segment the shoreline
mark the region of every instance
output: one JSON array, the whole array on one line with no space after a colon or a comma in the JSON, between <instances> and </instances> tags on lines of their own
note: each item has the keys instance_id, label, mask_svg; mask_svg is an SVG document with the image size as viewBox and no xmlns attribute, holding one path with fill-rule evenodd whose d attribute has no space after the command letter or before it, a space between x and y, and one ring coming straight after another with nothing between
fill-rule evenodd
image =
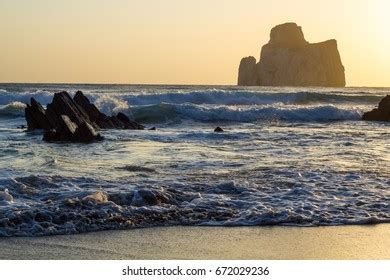
<instances>
[{"instance_id":1,"label":"shoreline","mask_svg":"<svg viewBox=\"0 0 390 280\"><path fill-rule=\"evenodd\" d=\"M390 224L379 224L375 225L362 225L307 227L272 226L266 227L184 227L180 226L94 232L82 234L38 237L10 237L0 238L0 259L167 259L266 259L273 260L296 259L315 259L319 260L334 259L390 259Z\"/></svg>"}]
</instances>

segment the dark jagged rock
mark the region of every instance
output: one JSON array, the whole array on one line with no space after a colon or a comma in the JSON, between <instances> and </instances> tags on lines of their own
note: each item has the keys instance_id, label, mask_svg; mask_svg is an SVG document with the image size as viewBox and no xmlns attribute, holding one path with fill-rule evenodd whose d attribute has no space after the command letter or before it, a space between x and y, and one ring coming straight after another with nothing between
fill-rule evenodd
<instances>
[{"instance_id":1,"label":"dark jagged rock","mask_svg":"<svg viewBox=\"0 0 390 280\"><path fill-rule=\"evenodd\" d=\"M156 130L156 127L152 127L147 130L154 130L152 131Z\"/></svg>"},{"instance_id":2,"label":"dark jagged rock","mask_svg":"<svg viewBox=\"0 0 390 280\"><path fill-rule=\"evenodd\" d=\"M26 108L26 119L29 130L40 129L45 129L43 141L61 141L80 142L87 143L103 139L101 135L96 132L96 130L113 128L118 129L145 129L142 125L130 120L125 114L119 113L115 116L110 117L99 111L95 105L89 101L87 97L79 90L73 99L66 91L54 94L52 103L48 104L46 110L37 102L33 98L30 105L28 104Z\"/></svg>"},{"instance_id":3,"label":"dark jagged rock","mask_svg":"<svg viewBox=\"0 0 390 280\"><path fill-rule=\"evenodd\" d=\"M216 133L220 132L224 132L224 130L220 127L216 127L214 130L214 132L218 132Z\"/></svg>"},{"instance_id":4,"label":"dark jagged rock","mask_svg":"<svg viewBox=\"0 0 390 280\"><path fill-rule=\"evenodd\" d=\"M110 118L110 122L112 123L114 128L123 129L124 129L124 124L115 116L111 116Z\"/></svg>"},{"instance_id":5,"label":"dark jagged rock","mask_svg":"<svg viewBox=\"0 0 390 280\"><path fill-rule=\"evenodd\" d=\"M53 142L62 141L61 138L60 133L58 133L55 129L45 130L43 137L43 141L48 142Z\"/></svg>"},{"instance_id":6,"label":"dark jagged rock","mask_svg":"<svg viewBox=\"0 0 390 280\"><path fill-rule=\"evenodd\" d=\"M92 103L89 100L81 91L77 91L73 99L74 102L81 108L85 111L91 121L98 125L100 128L104 129L115 128L114 124L108 116L98 110L96 106Z\"/></svg>"},{"instance_id":7,"label":"dark jagged rock","mask_svg":"<svg viewBox=\"0 0 390 280\"><path fill-rule=\"evenodd\" d=\"M122 113L118 113L117 116L108 117L108 116L98 110L96 106L92 102L91 104L89 100L81 91L77 91L73 99L76 104L86 113L91 121L96 124L103 129L115 128L130 129L144 129L144 127L136 122L130 120L126 115Z\"/></svg>"},{"instance_id":8,"label":"dark jagged rock","mask_svg":"<svg viewBox=\"0 0 390 280\"><path fill-rule=\"evenodd\" d=\"M53 99L51 103L47 105L46 114L53 127L57 127L60 123L61 115L67 115L72 122L76 123L76 125L80 125L83 121L87 121L92 123L89 119L88 115L81 107L77 106L70 96L67 92L63 91L64 92L55 93Z\"/></svg>"},{"instance_id":9,"label":"dark jagged rock","mask_svg":"<svg viewBox=\"0 0 390 280\"><path fill-rule=\"evenodd\" d=\"M88 143L97 140L101 140L103 139L101 135L96 132L95 129L87 122L85 121L79 125L76 130L74 135L76 138L78 142Z\"/></svg>"},{"instance_id":10,"label":"dark jagged rock","mask_svg":"<svg viewBox=\"0 0 390 280\"><path fill-rule=\"evenodd\" d=\"M141 125L136 122L132 121L124 114L120 112L121 113L118 113L116 117L119 121L123 123L125 129L144 129L144 126Z\"/></svg>"},{"instance_id":11,"label":"dark jagged rock","mask_svg":"<svg viewBox=\"0 0 390 280\"><path fill-rule=\"evenodd\" d=\"M27 123L28 130L42 129L47 130L51 128L51 126L46 116L45 110L39 102L38 102L33 98L32 97L29 105L28 103L25 109L25 116Z\"/></svg>"},{"instance_id":12,"label":"dark jagged rock","mask_svg":"<svg viewBox=\"0 0 390 280\"><path fill-rule=\"evenodd\" d=\"M379 103L378 108L376 108L369 112L364 113L362 118L363 120L372 121L383 121L390 122L390 95L388 95L382 99Z\"/></svg>"},{"instance_id":13,"label":"dark jagged rock","mask_svg":"<svg viewBox=\"0 0 390 280\"><path fill-rule=\"evenodd\" d=\"M70 138L74 136L75 132L78 127L76 124L77 123L72 122L68 116L66 115L61 115L60 118L60 122L58 127L56 128L63 134L63 138L65 139Z\"/></svg>"},{"instance_id":14,"label":"dark jagged rock","mask_svg":"<svg viewBox=\"0 0 390 280\"><path fill-rule=\"evenodd\" d=\"M95 130L90 124L85 121L80 124L79 126L74 123L70 119L67 115L61 115L58 127L54 130L49 130L45 132L43 140L48 142L63 141L80 142L85 143L89 143L95 141L102 140L102 137Z\"/></svg>"},{"instance_id":15,"label":"dark jagged rock","mask_svg":"<svg viewBox=\"0 0 390 280\"><path fill-rule=\"evenodd\" d=\"M338 50L336 40L330 40L323 42L311 44L305 40L301 27L294 23L286 23L273 27L270 34L270 41L262 47L259 62L254 66L256 60L252 57L242 59L239 68L238 85L245 85L249 86L254 84L260 86L320 86L345 87L345 75L344 70Z\"/></svg>"}]
</instances>

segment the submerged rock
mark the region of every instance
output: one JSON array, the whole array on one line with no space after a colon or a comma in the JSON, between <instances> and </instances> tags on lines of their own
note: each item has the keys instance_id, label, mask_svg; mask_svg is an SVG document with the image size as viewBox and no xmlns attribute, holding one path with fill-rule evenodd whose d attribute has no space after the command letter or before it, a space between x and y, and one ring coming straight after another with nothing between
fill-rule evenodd
<instances>
[{"instance_id":1,"label":"submerged rock","mask_svg":"<svg viewBox=\"0 0 390 280\"><path fill-rule=\"evenodd\" d=\"M379 103L378 108L376 108L371 111L364 113L362 118L363 120L372 121L385 121L390 122L390 95L388 95L382 99Z\"/></svg>"},{"instance_id":2,"label":"submerged rock","mask_svg":"<svg viewBox=\"0 0 390 280\"><path fill-rule=\"evenodd\" d=\"M151 168L141 166L131 165L127 165L122 167L117 167L117 169L125 170L131 172L156 172L156 170Z\"/></svg>"},{"instance_id":3,"label":"submerged rock","mask_svg":"<svg viewBox=\"0 0 390 280\"><path fill-rule=\"evenodd\" d=\"M218 132L216 133L220 132L224 132L224 130L220 127L216 127L214 130L214 132Z\"/></svg>"},{"instance_id":4,"label":"submerged rock","mask_svg":"<svg viewBox=\"0 0 390 280\"><path fill-rule=\"evenodd\" d=\"M119 113L115 116L110 117L99 111L95 105L80 91L76 93L73 99L66 91L55 93L53 98L52 103L48 104L46 111L35 99L31 98L31 105L27 104L25 115L29 130L40 129L45 129L43 141L63 141L88 143L94 141L103 139L96 130L101 129L145 129L142 125L130 120L125 114Z\"/></svg>"},{"instance_id":5,"label":"submerged rock","mask_svg":"<svg viewBox=\"0 0 390 280\"><path fill-rule=\"evenodd\" d=\"M170 197L163 193L155 190L144 189L140 189L136 191L135 192L132 199L132 205L140 207L142 206L151 205L158 205L164 203L173 203L170 201Z\"/></svg>"},{"instance_id":6,"label":"submerged rock","mask_svg":"<svg viewBox=\"0 0 390 280\"><path fill-rule=\"evenodd\" d=\"M251 86L251 85L266 86L326 86L341 87L345 86L345 77L344 70L338 50L336 40L330 40L318 43L311 44L305 40L301 27L294 23L286 23L272 27L269 43L262 47L259 63L256 64L256 60L252 57L243 58L239 66L238 85Z\"/></svg>"}]
</instances>

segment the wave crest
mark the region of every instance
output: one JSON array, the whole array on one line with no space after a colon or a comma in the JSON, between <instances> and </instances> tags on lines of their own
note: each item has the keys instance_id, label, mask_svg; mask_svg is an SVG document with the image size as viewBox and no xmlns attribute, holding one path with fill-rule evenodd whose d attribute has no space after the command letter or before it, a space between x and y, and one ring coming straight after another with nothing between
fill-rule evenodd
<instances>
[{"instance_id":1,"label":"wave crest","mask_svg":"<svg viewBox=\"0 0 390 280\"><path fill-rule=\"evenodd\" d=\"M165 122L169 120L184 119L207 122L219 121L248 122L276 120L289 121L328 121L351 120L358 120L362 117L359 109L345 109L330 105L326 106L309 106L305 107L301 106L284 106L280 105L274 106L267 105L263 106L249 106L245 107L229 106L224 106L212 107L190 104L179 105L177 104L157 104L157 105L133 107L128 111L136 120L142 122Z\"/></svg>"},{"instance_id":2,"label":"wave crest","mask_svg":"<svg viewBox=\"0 0 390 280\"><path fill-rule=\"evenodd\" d=\"M26 106L27 105L18 101L14 101L4 106L0 106L0 116L7 117L23 117L24 115L24 110Z\"/></svg>"}]
</instances>

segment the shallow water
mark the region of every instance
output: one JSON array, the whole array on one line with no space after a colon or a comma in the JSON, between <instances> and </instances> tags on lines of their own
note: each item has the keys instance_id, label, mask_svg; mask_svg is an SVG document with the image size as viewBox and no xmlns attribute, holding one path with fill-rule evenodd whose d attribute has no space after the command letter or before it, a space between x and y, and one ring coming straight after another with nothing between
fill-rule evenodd
<instances>
[{"instance_id":1,"label":"shallow water","mask_svg":"<svg viewBox=\"0 0 390 280\"><path fill-rule=\"evenodd\" d=\"M0 88L0 236L27 236L72 233L110 229L172 225L292 225L307 226L382 223L390 221L390 127L389 123L360 121L362 112L372 109L390 90L385 88L288 88L180 86L66 85L22 85L2 84ZM105 141L88 145L43 143L41 132L27 132L16 127L24 124L24 104L32 96L45 105L50 102L54 92L66 90L72 93L81 89L103 111L110 114L122 111L148 127L157 126L155 131L110 130L102 131ZM225 133L213 133L215 126L223 126Z\"/></svg>"}]
</instances>

